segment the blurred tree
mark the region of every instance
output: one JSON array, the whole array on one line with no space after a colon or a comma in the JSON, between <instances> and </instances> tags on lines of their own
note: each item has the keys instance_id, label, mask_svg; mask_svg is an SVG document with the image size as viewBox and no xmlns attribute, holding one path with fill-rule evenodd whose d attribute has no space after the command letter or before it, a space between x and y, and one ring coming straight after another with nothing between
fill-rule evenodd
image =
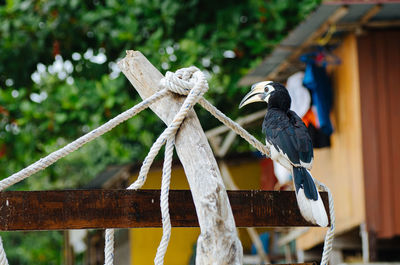
<instances>
[{"instance_id":1,"label":"blurred tree","mask_svg":"<svg viewBox=\"0 0 400 265\"><path fill-rule=\"evenodd\" d=\"M169 0L132 0L128 1L106 0L81 1L77 0L7 0L0 3L0 176L6 177L89 131L137 103L140 99L125 78L120 73L116 63L128 49L140 50L154 65L164 71L194 65L204 70L209 77L210 91L205 96L230 117L235 118L239 114L237 106L248 87L238 87L237 82L250 68L258 64L278 42L318 4L321 0L253 0L241 1L189 0L185 1ZM143 159L152 143L164 126L150 110L145 112L123 124L37 175L17 185L12 189L31 189L70 188L85 184L110 163L121 163ZM8 254L12 264L38 263L33 255L20 255L18 251L12 251ZM206 130L218 125L217 121L211 119L203 124ZM200 119L204 121L210 115L200 110ZM248 145L237 146L236 151L249 149ZM4 244L8 249L14 244L11 239ZM52 264L47 261L40 264ZM53 235L54 241L59 237Z\"/></svg>"}]
</instances>

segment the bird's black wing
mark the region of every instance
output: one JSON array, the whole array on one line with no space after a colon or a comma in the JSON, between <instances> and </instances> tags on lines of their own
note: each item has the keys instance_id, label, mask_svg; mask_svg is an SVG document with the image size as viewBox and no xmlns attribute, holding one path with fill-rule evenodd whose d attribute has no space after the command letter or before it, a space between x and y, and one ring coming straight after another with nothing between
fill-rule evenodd
<instances>
[{"instance_id":1,"label":"bird's black wing","mask_svg":"<svg viewBox=\"0 0 400 265\"><path fill-rule=\"evenodd\" d=\"M274 146L276 150L277 150L284 155L286 155L292 164L296 165L300 165L299 155L297 146L296 135L294 128L290 123L289 117L287 116L285 112L278 110L270 109L267 113L264 120L263 125L263 131L266 136L266 141Z\"/></svg>"},{"instance_id":2,"label":"bird's black wing","mask_svg":"<svg viewBox=\"0 0 400 265\"><path fill-rule=\"evenodd\" d=\"M300 160L304 163L311 163L313 156L312 142L307 129L301 120L294 112L290 111L286 113L279 110L270 109L265 117L263 124L263 131L266 135L266 140L290 160L291 164L298 166L301 166Z\"/></svg>"},{"instance_id":3,"label":"bird's black wing","mask_svg":"<svg viewBox=\"0 0 400 265\"><path fill-rule=\"evenodd\" d=\"M290 123L294 126L294 130L296 135L298 149L299 155L300 160L304 163L311 163L313 159L313 147L311 138L307 128L304 123L298 115L294 112L289 110L287 114L290 120Z\"/></svg>"}]
</instances>

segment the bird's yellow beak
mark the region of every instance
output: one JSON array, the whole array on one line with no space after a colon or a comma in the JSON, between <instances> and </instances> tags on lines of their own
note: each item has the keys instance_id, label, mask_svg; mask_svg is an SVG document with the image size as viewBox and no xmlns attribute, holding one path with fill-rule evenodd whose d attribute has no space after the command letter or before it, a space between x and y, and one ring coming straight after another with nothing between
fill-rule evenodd
<instances>
[{"instance_id":1,"label":"bird's yellow beak","mask_svg":"<svg viewBox=\"0 0 400 265\"><path fill-rule=\"evenodd\" d=\"M257 102L264 101L266 94L264 90L265 84L265 82L261 82L253 85L250 92L243 98L239 105L239 108L243 108L242 107L251 103Z\"/></svg>"}]
</instances>

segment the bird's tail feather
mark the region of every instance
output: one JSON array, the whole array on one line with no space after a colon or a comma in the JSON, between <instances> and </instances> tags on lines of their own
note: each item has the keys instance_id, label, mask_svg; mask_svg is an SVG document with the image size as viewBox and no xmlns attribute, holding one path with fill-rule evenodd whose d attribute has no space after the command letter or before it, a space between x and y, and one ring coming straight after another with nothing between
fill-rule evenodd
<instances>
[{"instance_id":1,"label":"bird's tail feather","mask_svg":"<svg viewBox=\"0 0 400 265\"><path fill-rule=\"evenodd\" d=\"M306 220L310 222L318 225L325 228L328 224L328 219L326 211L313 179L309 171L302 167L293 167L293 178L295 186L297 200L301 214Z\"/></svg>"}]
</instances>

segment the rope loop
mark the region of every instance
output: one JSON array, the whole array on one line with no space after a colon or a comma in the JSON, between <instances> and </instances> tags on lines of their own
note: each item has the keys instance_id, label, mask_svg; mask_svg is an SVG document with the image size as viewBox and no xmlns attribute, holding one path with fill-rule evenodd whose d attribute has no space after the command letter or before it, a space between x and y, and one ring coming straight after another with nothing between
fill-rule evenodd
<instances>
[{"instance_id":1,"label":"rope loop","mask_svg":"<svg viewBox=\"0 0 400 265\"><path fill-rule=\"evenodd\" d=\"M187 96L195 86L199 82L203 83L201 87L203 95L208 89L208 85L207 82L202 82L202 80L205 80L204 75L196 66L190 66L192 67L178 69L175 73L169 71L166 73L164 78L160 80L160 88L166 88L175 93L185 96Z\"/></svg>"}]
</instances>

